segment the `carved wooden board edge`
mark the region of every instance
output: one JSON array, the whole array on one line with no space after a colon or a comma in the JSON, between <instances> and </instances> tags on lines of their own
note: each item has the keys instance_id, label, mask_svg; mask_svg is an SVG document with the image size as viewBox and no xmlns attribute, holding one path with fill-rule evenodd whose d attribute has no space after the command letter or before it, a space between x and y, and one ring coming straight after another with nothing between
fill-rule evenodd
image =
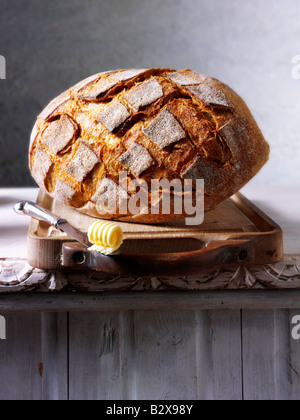
<instances>
[{"instance_id":1,"label":"carved wooden board edge","mask_svg":"<svg viewBox=\"0 0 300 420\"><path fill-rule=\"evenodd\" d=\"M37 269L30 266L25 259L0 259L0 293L54 292L73 291L77 292L150 291L172 290L189 291L233 290L300 289L300 255L287 256L279 263L261 266L251 266L241 265L234 267L220 269L193 277L159 278L134 278L108 277L98 272L64 270L50 271Z\"/></svg>"}]
</instances>

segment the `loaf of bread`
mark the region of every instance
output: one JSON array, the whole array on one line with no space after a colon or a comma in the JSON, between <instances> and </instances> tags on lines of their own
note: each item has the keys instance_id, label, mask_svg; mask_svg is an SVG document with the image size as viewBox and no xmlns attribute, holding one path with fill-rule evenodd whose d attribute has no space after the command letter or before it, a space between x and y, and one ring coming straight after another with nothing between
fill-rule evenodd
<instances>
[{"instance_id":1,"label":"loaf of bread","mask_svg":"<svg viewBox=\"0 0 300 420\"><path fill-rule=\"evenodd\" d=\"M181 214L151 214L151 189L147 192L149 199L137 214L119 212L119 204L131 198L138 190L130 189L131 181L150 186L152 180L191 180L204 179L205 211L208 211L238 191L251 180L268 160L269 147L244 101L229 87L217 80L188 70L162 69L141 69L119 70L97 74L79 83L52 101L38 117L31 136L29 156L31 173L39 186L54 198L85 213L95 217L142 223L159 223L186 216L184 207ZM118 198L118 206L112 211L103 211L103 202L98 198L105 193L109 197L113 195ZM128 174L120 178L120 172Z\"/></svg>"}]
</instances>

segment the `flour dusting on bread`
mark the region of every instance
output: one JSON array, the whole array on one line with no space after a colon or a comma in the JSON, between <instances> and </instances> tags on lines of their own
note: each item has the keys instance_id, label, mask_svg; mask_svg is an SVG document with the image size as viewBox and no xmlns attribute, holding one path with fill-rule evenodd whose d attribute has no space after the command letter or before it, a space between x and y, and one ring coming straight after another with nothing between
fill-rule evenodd
<instances>
[{"instance_id":1,"label":"flour dusting on bread","mask_svg":"<svg viewBox=\"0 0 300 420\"><path fill-rule=\"evenodd\" d=\"M206 211L210 210L243 187L261 168L269 158L269 147L246 104L230 87L215 79L190 70L175 70L167 68L151 69L129 69L108 71L88 77L54 99L38 116L31 136L29 156L31 172L38 185L55 199L93 216L142 223L160 223L185 217L184 208L182 214L152 214L144 198L151 198L150 186L153 180L178 180L183 184L188 179L196 185L198 179L204 179L205 187L204 195ZM130 198L143 204L139 213L122 212L122 207ZM112 212L106 204L117 200L117 206ZM124 177L120 180L120 174L125 173Z\"/></svg>"}]
</instances>

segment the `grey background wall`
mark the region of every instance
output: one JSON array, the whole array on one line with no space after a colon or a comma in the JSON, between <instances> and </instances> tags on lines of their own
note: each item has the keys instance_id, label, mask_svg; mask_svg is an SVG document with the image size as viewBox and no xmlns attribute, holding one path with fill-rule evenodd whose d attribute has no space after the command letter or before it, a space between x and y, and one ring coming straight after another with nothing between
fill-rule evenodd
<instances>
[{"instance_id":1,"label":"grey background wall","mask_svg":"<svg viewBox=\"0 0 300 420\"><path fill-rule=\"evenodd\" d=\"M0 186L24 186L35 185L27 168L27 152L30 132L36 116L51 99L86 76L102 71L119 68L160 67L189 68L218 78L232 86L247 102L272 148L270 161L253 182L269 184L281 184L300 183L300 133L298 129L300 110L300 81L296 65L300 51L300 0L50 0L0 0L0 54L6 58L7 73L6 80L0 80Z\"/></svg>"}]
</instances>

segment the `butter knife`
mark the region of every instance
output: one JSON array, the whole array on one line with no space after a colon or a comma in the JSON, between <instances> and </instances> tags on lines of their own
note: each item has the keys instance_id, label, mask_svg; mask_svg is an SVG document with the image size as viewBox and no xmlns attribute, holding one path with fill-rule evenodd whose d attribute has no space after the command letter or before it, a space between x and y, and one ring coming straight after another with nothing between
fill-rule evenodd
<instances>
[{"instance_id":1,"label":"butter knife","mask_svg":"<svg viewBox=\"0 0 300 420\"><path fill-rule=\"evenodd\" d=\"M61 219L54 214L44 208L40 206L35 203L28 201L20 201L14 206L14 210L17 214L22 215L26 215L31 217L45 222L66 233L71 237L85 246L88 247L92 246L88 239L88 235L75 228L64 219Z\"/></svg>"}]
</instances>

